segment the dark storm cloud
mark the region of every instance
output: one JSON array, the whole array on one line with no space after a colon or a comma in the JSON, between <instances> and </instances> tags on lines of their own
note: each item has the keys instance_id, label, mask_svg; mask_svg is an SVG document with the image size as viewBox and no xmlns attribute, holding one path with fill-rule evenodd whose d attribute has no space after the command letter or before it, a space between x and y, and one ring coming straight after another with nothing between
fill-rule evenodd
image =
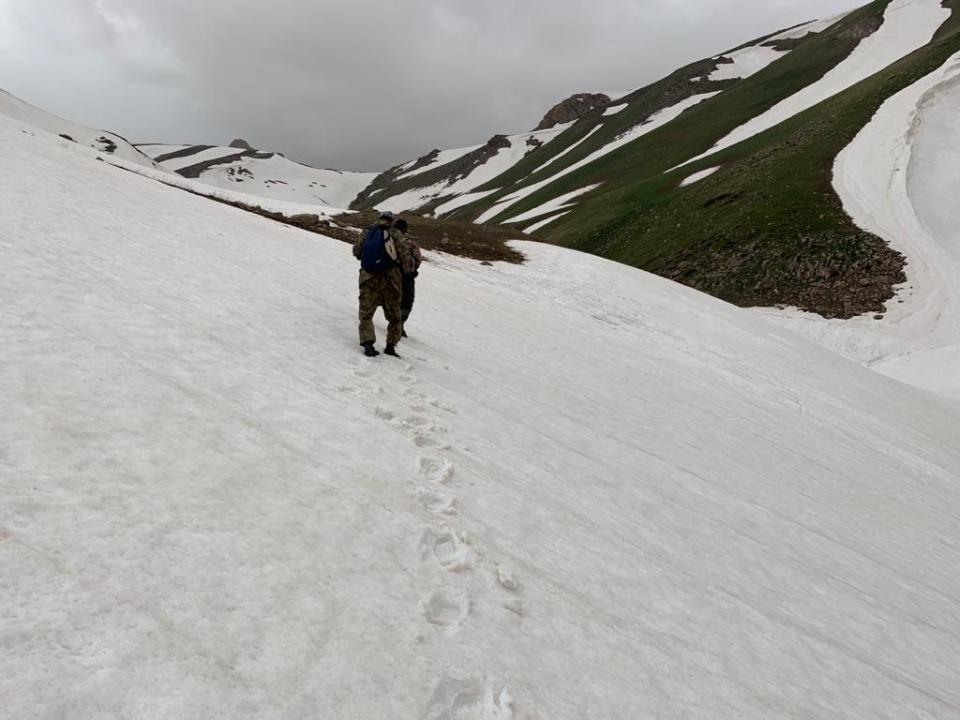
<instances>
[{"instance_id":1,"label":"dark storm cloud","mask_svg":"<svg viewBox=\"0 0 960 720\"><path fill-rule=\"evenodd\" d=\"M434 148L481 143L495 132L517 132L532 128L551 105L574 92L633 88L652 81L689 61L712 55L773 30L854 7L858 0L342 0L0 0L0 87L85 123L109 127L139 140L221 143L242 135L256 145L326 166L377 170Z\"/></svg>"}]
</instances>

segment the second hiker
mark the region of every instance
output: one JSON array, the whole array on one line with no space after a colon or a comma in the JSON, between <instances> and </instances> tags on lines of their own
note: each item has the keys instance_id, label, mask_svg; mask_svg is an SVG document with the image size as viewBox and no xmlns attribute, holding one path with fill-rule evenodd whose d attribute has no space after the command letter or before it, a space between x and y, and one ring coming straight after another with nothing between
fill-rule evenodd
<instances>
[{"instance_id":1,"label":"second hiker","mask_svg":"<svg viewBox=\"0 0 960 720\"><path fill-rule=\"evenodd\" d=\"M403 337L407 336L405 327L411 313L415 299L415 285L422 262L422 253L413 236L408 233L408 224L403 218L395 220L394 229L405 238L408 250L402 259L401 269L402 273L402 286L401 315L404 326L402 333Z\"/></svg>"},{"instance_id":2,"label":"second hiker","mask_svg":"<svg viewBox=\"0 0 960 720\"><path fill-rule=\"evenodd\" d=\"M380 217L377 223L369 228L354 245L353 254L362 263L359 278L359 337L366 356L373 357L379 354L375 348L376 334L373 319L377 309L382 307L388 323L386 354L399 358L396 348L402 338L402 278L401 267L405 260L409 262L410 250L404 235L392 229L394 218L393 213L385 212Z\"/></svg>"}]
</instances>

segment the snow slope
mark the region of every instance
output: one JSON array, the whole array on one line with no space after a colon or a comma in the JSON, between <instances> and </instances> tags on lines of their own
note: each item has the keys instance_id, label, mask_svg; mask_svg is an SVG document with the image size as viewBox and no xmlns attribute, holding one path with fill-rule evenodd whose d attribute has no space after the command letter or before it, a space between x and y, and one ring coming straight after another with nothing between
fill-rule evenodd
<instances>
[{"instance_id":1,"label":"snow slope","mask_svg":"<svg viewBox=\"0 0 960 720\"><path fill-rule=\"evenodd\" d=\"M125 139L115 134L82 126L49 113L25 102L0 89L0 115L4 115L26 125L32 129L47 132L57 136L65 136L69 139L84 146L90 147L105 154L143 165L153 167L154 163Z\"/></svg>"},{"instance_id":2,"label":"snow slope","mask_svg":"<svg viewBox=\"0 0 960 720\"><path fill-rule=\"evenodd\" d=\"M689 164L746 140L769 129L849 88L883 69L930 42L936 32L951 14L951 10L942 6L941 0L892 0L886 9L882 26L873 34L863 40L849 57L828 72L823 78L782 101L767 111L738 128L722 139L710 150L684 163Z\"/></svg>"},{"instance_id":3,"label":"snow slope","mask_svg":"<svg viewBox=\"0 0 960 720\"><path fill-rule=\"evenodd\" d=\"M835 187L847 211L859 226L883 238L908 258L907 281L882 322L866 317L840 324L789 312L783 321L827 346L893 377L940 393L960 398L960 210L957 201L960 181L960 53L935 72L888 100L870 123L838 158L835 167Z\"/></svg>"},{"instance_id":4,"label":"snow slope","mask_svg":"<svg viewBox=\"0 0 960 720\"><path fill-rule=\"evenodd\" d=\"M768 42L782 40L803 38L809 34L817 34L825 31L850 14L850 10L822 20L815 20L779 34L769 39Z\"/></svg>"},{"instance_id":5,"label":"snow slope","mask_svg":"<svg viewBox=\"0 0 960 720\"><path fill-rule=\"evenodd\" d=\"M292 161L278 154L271 154L267 157L249 156L227 161L245 151L228 147L215 147L185 156L164 161L159 164L166 171L177 172L210 160L223 158L224 162L202 171L198 179L204 185L279 202L322 206L328 208L348 208L357 195L371 183L377 174L318 169ZM185 147L179 146L145 145L142 149L155 158Z\"/></svg>"},{"instance_id":6,"label":"snow slope","mask_svg":"<svg viewBox=\"0 0 960 720\"><path fill-rule=\"evenodd\" d=\"M402 179L416 176L455 161L470 153L480 149L483 145L478 145L469 147L440 151L435 159L422 167L412 171L407 172L399 176L398 179Z\"/></svg>"},{"instance_id":7,"label":"snow slope","mask_svg":"<svg viewBox=\"0 0 960 720\"><path fill-rule=\"evenodd\" d=\"M718 58L726 58L734 62L720 64L717 69L708 76L711 81L719 81L745 78L755 74L789 52L790 51L781 51L763 44L744 48L726 55L718 56Z\"/></svg>"},{"instance_id":8,"label":"snow slope","mask_svg":"<svg viewBox=\"0 0 960 720\"><path fill-rule=\"evenodd\" d=\"M245 158L226 165L214 166L200 175L200 181L219 188L239 190L267 198L300 203L314 203L331 207L348 208L357 195L373 181L378 173L367 173L319 169L303 165L276 154L267 159Z\"/></svg>"},{"instance_id":9,"label":"snow slope","mask_svg":"<svg viewBox=\"0 0 960 720\"><path fill-rule=\"evenodd\" d=\"M0 593L0 709L9 718L229 719L624 720L827 718L834 720L951 720L960 714L960 519L960 455L956 407L848 362L753 315L637 270L553 247L523 244L529 264L490 266L434 255L423 272L405 361L362 359L355 344L356 265L348 248L96 162L91 152L28 135L0 116L0 211L5 229L0 251Z\"/></svg>"},{"instance_id":10,"label":"snow slope","mask_svg":"<svg viewBox=\"0 0 960 720\"><path fill-rule=\"evenodd\" d=\"M164 161L159 163L162 168L171 172L175 172L212 160L222 160L242 154L243 150L229 147L212 147L192 154Z\"/></svg>"},{"instance_id":11,"label":"snow slope","mask_svg":"<svg viewBox=\"0 0 960 720\"><path fill-rule=\"evenodd\" d=\"M601 184L593 184L564 194L549 201L538 207L520 214L505 221L504 224L513 223L524 222L550 214L560 210L566 210L575 206L576 204L575 200L593 191L601 186Z\"/></svg>"}]
</instances>

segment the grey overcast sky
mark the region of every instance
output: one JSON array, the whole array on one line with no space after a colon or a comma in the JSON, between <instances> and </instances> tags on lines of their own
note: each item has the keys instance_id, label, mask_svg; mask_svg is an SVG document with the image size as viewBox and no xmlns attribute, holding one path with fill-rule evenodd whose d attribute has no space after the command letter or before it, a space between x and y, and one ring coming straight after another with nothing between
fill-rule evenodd
<instances>
[{"instance_id":1,"label":"grey overcast sky","mask_svg":"<svg viewBox=\"0 0 960 720\"><path fill-rule=\"evenodd\" d=\"M312 164L345 169L381 170L432 149L478 144L495 134L532 129L551 105L576 92L635 88L652 81L693 60L708 57L774 30L857 7L861 0L0 0L0 87L50 111L91 126L113 130L134 141L223 144L240 135L262 149L275 150Z\"/></svg>"}]
</instances>

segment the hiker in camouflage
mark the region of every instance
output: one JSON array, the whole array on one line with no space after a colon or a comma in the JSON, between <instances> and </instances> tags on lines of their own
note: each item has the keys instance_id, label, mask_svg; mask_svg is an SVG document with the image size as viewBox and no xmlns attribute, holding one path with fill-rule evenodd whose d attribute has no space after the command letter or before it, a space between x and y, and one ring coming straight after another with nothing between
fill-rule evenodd
<instances>
[{"instance_id":1,"label":"hiker in camouflage","mask_svg":"<svg viewBox=\"0 0 960 720\"><path fill-rule=\"evenodd\" d=\"M401 267L404 262L409 262L410 250L404 235L391 229L395 216L387 212L382 214L377 223L369 228L354 245L353 254L361 263L359 282L359 337L366 356L373 357L380 355L375 348L376 334L373 319L377 309L382 307L388 323L387 344L384 353L399 358L396 348L402 338L402 280Z\"/></svg>"},{"instance_id":2,"label":"hiker in camouflage","mask_svg":"<svg viewBox=\"0 0 960 720\"><path fill-rule=\"evenodd\" d=\"M407 338L406 325L411 313L415 299L415 283L419 273L419 269L422 263L422 253L415 239L409 232L408 223L402 217L394 222L394 230L405 238L407 251L401 263L402 281L402 291L401 310L404 327L402 336Z\"/></svg>"}]
</instances>

